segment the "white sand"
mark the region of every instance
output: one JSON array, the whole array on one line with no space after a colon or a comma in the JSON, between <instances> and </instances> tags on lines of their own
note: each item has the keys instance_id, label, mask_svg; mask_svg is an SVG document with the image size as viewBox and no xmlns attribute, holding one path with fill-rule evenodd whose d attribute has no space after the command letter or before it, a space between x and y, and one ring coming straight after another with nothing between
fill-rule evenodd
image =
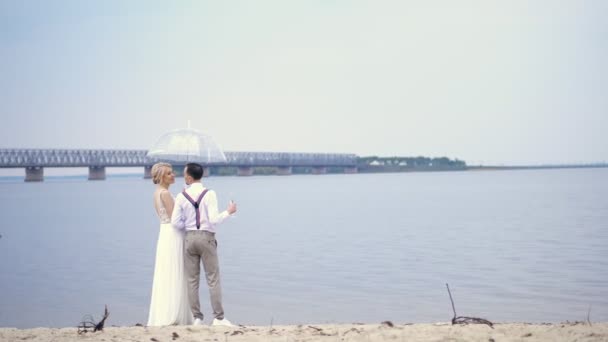
<instances>
[{"instance_id":1,"label":"white sand","mask_svg":"<svg viewBox=\"0 0 608 342\"><path fill-rule=\"evenodd\" d=\"M241 326L233 328L202 326L134 327L107 327L102 332L78 334L76 328L40 328L30 329L0 328L0 341L64 342L77 341L103 341L107 342L126 341L177 341L181 342L196 341L251 341L255 342L270 341L437 341L453 342L464 341L502 342L507 341L608 341L608 323L594 323L590 326L582 323L544 324L511 323L503 324L495 324L493 329L486 325L477 324L464 326L445 323L435 324L395 324L392 328L384 324L352 324L280 326Z\"/></svg>"}]
</instances>

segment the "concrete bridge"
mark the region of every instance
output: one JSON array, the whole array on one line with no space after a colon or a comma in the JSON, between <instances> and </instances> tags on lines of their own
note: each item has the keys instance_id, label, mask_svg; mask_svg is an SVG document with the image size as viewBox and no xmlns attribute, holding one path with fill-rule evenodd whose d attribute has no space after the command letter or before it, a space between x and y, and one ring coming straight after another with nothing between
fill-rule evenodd
<instances>
[{"instance_id":1,"label":"concrete bridge","mask_svg":"<svg viewBox=\"0 0 608 342\"><path fill-rule=\"evenodd\" d=\"M0 149L0 168L25 168L25 181L42 181L44 177L44 168L53 167L89 167L89 180L102 180L106 178L106 167L144 167L144 177L149 178L152 165L159 160L146 158L147 150L103 150L81 149ZM268 167L275 168L278 175L290 175L294 167L310 167L313 174L324 174L330 166L343 168L345 173L357 173L357 156L353 154L288 153L284 152L225 152L228 162L221 164L213 164L212 167L233 167L237 169L237 176L248 176L253 175L255 167ZM205 167L206 175L209 175L209 167ZM179 172L179 167L174 168Z\"/></svg>"}]
</instances>

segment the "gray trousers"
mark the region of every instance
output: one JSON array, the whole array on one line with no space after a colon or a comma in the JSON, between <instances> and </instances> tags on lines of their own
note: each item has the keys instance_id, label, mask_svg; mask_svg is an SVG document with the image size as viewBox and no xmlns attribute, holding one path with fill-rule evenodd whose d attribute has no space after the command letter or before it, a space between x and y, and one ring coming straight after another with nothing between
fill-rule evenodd
<instances>
[{"instance_id":1,"label":"gray trousers","mask_svg":"<svg viewBox=\"0 0 608 342\"><path fill-rule=\"evenodd\" d=\"M200 269L201 259L204 269L207 283L209 288L211 303L213 314L216 319L224 319L224 311L222 305L220 277L217 250L217 242L215 238L215 234L207 231L198 230L196 231L186 231L184 251L184 263L188 288L188 297L192 313L195 318L203 319L203 315L200 310L199 293Z\"/></svg>"}]
</instances>

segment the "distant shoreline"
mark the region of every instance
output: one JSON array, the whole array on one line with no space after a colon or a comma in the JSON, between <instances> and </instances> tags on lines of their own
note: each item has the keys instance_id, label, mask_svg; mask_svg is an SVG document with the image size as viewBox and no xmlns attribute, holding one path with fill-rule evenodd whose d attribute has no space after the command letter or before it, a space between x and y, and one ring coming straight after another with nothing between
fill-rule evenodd
<instances>
[{"instance_id":1,"label":"distant shoreline","mask_svg":"<svg viewBox=\"0 0 608 342\"><path fill-rule=\"evenodd\" d=\"M604 163L600 164L582 164L560 165L548 165L528 166L524 165L520 166L467 166L467 170L473 171L484 170L498 170L496 171L505 170L515 170L554 169L563 169L586 168L608 168L608 164Z\"/></svg>"},{"instance_id":2,"label":"distant shoreline","mask_svg":"<svg viewBox=\"0 0 608 342\"><path fill-rule=\"evenodd\" d=\"M483 165L459 167L419 167L389 166L377 165L371 166L367 165L359 167L358 174L383 173L405 173L428 172L468 171L498 171L521 170L565 169L608 168L608 163L599 163L597 164L576 164L554 165L526 165L504 166L487 166ZM87 180L88 174L83 172L82 174L59 175L46 175L44 179L60 179ZM121 173L107 174L107 178L113 179L128 178L142 178L144 174L136 172L131 173ZM17 175L0 175L0 180L7 181L13 180L22 181L25 176ZM254 169L254 176L274 176L275 174L268 171L267 168L261 168L257 173ZM235 174L220 174L212 172L212 177L217 177L238 176ZM293 175L309 175L309 172L294 172ZM345 174L341 172L330 172L325 174Z\"/></svg>"}]
</instances>

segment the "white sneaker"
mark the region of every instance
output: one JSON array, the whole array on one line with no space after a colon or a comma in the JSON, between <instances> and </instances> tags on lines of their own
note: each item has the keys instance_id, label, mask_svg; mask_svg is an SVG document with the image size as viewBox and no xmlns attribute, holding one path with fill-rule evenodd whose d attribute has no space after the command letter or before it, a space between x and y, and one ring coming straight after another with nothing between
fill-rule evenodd
<instances>
[{"instance_id":1,"label":"white sneaker","mask_svg":"<svg viewBox=\"0 0 608 342\"><path fill-rule=\"evenodd\" d=\"M199 318L196 318L193 323L193 325L203 325L203 320Z\"/></svg>"},{"instance_id":2,"label":"white sneaker","mask_svg":"<svg viewBox=\"0 0 608 342\"><path fill-rule=\"evenodd\" d=\"M212 323L212 326L222 326L231 327L235 327L235 325L225 318L224 319L218 320L219 319L214 319Z\"/></svg>"}]
</instances>

